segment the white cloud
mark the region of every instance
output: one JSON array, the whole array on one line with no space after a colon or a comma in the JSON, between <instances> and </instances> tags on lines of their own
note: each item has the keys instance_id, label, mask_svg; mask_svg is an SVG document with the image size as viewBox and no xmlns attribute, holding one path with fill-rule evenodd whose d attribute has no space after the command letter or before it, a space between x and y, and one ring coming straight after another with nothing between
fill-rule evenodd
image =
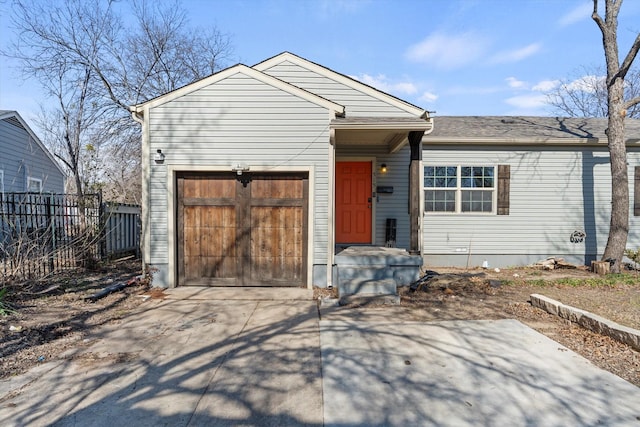
<instances>
[{"instance_id":1,"label":"white cloud","mask_svg":"<svg viewBox=\"0 0 640 427\"><path fill-rule=\"evenodd\" d=\"M403 81L394 82L387 78L383 73L376 76L372 76L367 74L363 74L359 76L349 76L375 88L388 93L410 95L417 93L418 90L415 84L411 82Z\"/></svg>"},{"instance_id":2,"label":"white cloud","mask_svg":"<svg viewBox=\"0 0 640 427\"><path fill-rule=\"evenodd\" d=\"M422 63L440 68L449 69L461 67L477 60L482 57L488 48L489 42L486 37L470 32L460 34L452 34L436 33L431 35L422 41L409 47L405 53L405 57L412 62Z\"/></svg>"},{"instance_id":3,"label":"white cloud","mask_svg":"<svg viewBox=\"0 0 640 427\"><path fill-rule=\"evenodd\" d=\"M526 83L514 77L509 77L505 79L510 87L516 89L524 88L526 85Z\"/></svg>"},{"instance_id":4,"label":"white cloud","mask_svg":"<svg viewBox=\"0 0 640 427\"><path fill-rule=\"evenodd\" d=\"M602 87L605 83L606 79L604 76L586 75L567 84L566 88L571 91L581 91L589 93L595 93L598 87Z\"/></svg>"},{"instance_id":5,"label":"white cloud","mask_svg":"<svg viewBox=\"0 0 640 427\"><path fill-rule=\"evenodd\" d=\"M434 102L438 99L438 95L435 94L427 91L428 92L424 92L418 99L421 101L426 102Z\"/></svg>"},{"instance_id":6,"label":"white cloud","mask_svg":"<svg viewBox=\"0 0 640 427\"><path fill-rule=\"evenodd\" d=\"M591 14L593 11L593 3L590 1L581 4L576 7L564 15L559 19L558 24L560 27L564 27L569 26L582 20L590 18Z\"/></svg>"},{"instance_id":7,"label":"white cloud","mask_svg":"<svg viewBox=\"0 0 640 427\"><path fill-rule=\"evenodd\" d=\"M558 80L543 80L545 81L541 81L532 87L533 92L534 91L543 92L547 92L557 87L560 83Z\"/></svg>"},{"instance_id":8,"label":"white cloud","mask_svg":"<svg viewBox=\"0 0 640 427\"><path fill-rule=\"evenodd\" d=\"M540 51L542 45L539 43L532 43L522 48L506 51L499 52L490 58L490 63L497 64L506 63L517 62L533 55Z\"/></svg>"},{"instance_id":9,"label":"white cloud","mask_svg":"<svg viewBox=\"0 0 640 427\"><path fill-rule=\"evenodd\" d=\"M531 94L529 95L521 95L512 97L505 100L506 103L519 109L525 111L530 111L539 110L547 106L546 100L546 96L542 94Z\"/></svg>"}]
</instances>

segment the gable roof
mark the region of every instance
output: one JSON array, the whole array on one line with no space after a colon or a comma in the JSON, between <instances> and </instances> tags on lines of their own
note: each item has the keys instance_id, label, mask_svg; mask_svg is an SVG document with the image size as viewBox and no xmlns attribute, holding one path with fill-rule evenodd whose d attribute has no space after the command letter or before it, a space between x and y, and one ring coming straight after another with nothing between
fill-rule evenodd
<instances>
[{"instance_id":1,"label":"gable roof","mask_svg":"<svg viewBox=\"0 0 640 427\"><path fill-rule=\"evenodd\" d=\"M288 61L313 72L338 82L351 88L362 92L370 96L390 104L400 109L420 117L427 118L429 115L427 111L417 106L373 87L359 81L344 74L335 71L329 68L306 59L286 51L256 64L252 68L263 71L281 63Z\"/></svg>"},{"instance_id":2,"label":"gable roof","mask_svg":"<svg viewBox=\"0 0 640 427\"><path fill-rule=\"evenodd\" d=\"M607 144L607 139L606 131L608 123L606 118L576 118L525 116L438 116L434 119L434 130L423 138L424 143L486 143L509 144L578 143ZM628 143L640 143L640 119L625 119L625 132Z\"/></svg>"},{"instance_id":3,"label":"gable roof","mask_svg":"<svg viewBox=\"0 0 640 427\"><path fill-rule=\"evenodd\" d=\"M239 73L255 79L313 103L333 111L339 115L343 115L345 108L341 105L269 75L249 67L243 64L237 64L197 81L142 103L130 107L130 111L139 113L145 108L153 108L218 82Z\"/></svg>"},{"instance_id":4,"label":"gable roof","mask_svg":"<svg viewBox=\"0 0 640 427\"><path fill-rule=\"evenodd\" d=\"M20 115L17 111L13 110L0 110L0 120L3 120L26 131L28 133L32 140L34 140L39 147L61 173L65 178L67 175L65 171L51 153L28 125L24 119Z\"/></svg>"}]
</instances>

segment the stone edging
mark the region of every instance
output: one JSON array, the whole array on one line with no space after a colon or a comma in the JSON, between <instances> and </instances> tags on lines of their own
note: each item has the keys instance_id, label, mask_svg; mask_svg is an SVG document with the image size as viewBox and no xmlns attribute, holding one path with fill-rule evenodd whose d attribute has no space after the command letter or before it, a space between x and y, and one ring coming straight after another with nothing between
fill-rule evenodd
<instances>
[{"instance_id":1,"label":"stone edging","mask_svg":"<svg viewBox=\"0 0 640 427\"><path fill-rule=\"evenodd\" d=\"M630 346L640 352L640 331L629 327L624 326L586 311L563 304L557 301L539 294L532 294L530 297L532 306L542 309L550 313L574 322L587 329L605 335Z\"/></svg>"}]
</instances>

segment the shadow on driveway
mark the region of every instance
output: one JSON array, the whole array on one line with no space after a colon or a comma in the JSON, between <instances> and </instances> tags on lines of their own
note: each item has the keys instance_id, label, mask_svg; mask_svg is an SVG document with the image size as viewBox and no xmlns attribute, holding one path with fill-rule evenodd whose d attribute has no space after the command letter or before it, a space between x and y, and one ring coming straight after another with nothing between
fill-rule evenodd
<instances>
[{"instance_id":1,"label":"shadow on driveway","mask_svg":"<svg viewBox=\"0 0 640 427\"><path fill-rule=\"evenodd\" d=\"M0 384L0 425L112 426L117 425L155 426L248 425L268 426L505 425L640 425L640 389L590 364L584 359L514 320L422 323L395 321L376 322L325 318L320 321L315 301L306 290L298 297L283 297L281 290L262 290L253 294L244 290L193 289L175 293L166 301L150 301L119 322L103 326L94 336L95 344L71 354L63 361L47 363L22 376Z\"/></svg>"}]
</instances>

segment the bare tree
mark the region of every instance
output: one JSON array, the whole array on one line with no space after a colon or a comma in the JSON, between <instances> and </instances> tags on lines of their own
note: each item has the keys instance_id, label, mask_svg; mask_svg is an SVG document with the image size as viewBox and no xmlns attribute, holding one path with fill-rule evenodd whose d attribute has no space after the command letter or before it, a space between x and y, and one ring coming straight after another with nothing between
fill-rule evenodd
<instances>
[{"instance_id":1,"label":"bare tree","mask_svg":"<svg viewBox=\"0 0 640 427\"><path fill-rule=\"evenodd\" d=\"M2 54L18 59L23 76L36 78L56 104L52 109L45 109L39 124L47 136L43 139L52 144L54 152L74 177L74 188L80 196L92 180L87 177L92 158L97 153L104 153L103 161L92 164L105 164L104 169L93 174L95 178L104 179L114 194L125 195L128 202L139 200L139 194L119 191L127 181L140 179L140 129L131 119L128 106L158 96L211 74L223 66L232 49L229 37L214 28L202 30L189 27L185 11L178 2L131 0L124 4L134 15L134 23L126 28L117 10L124 5L113 0L68 0L61 2L14 0L13 23L18 33L9 51Z\"/></svg>"},{"instance_id":2,"label":"bare tree","mask_svg":"<svg viewBox=\"0 0 640 427\"><path fill-rule=\"evenodd\" d=\"M626 149L624 133L624 121L629 109L640 103L640 96L625 100L624 93L626 76L640 48L640 32L636 37L629 51L620 64L617 38L618 16L623 0L605 0L605 16L603 20L598 11L598 0L593 0L594 5L592 17L601 30L606 63L607 110L608 124L607 132L612 182L612 205L609 234L603 257L603 259L612 259L616 261L613 267L614 272L619 271L626 246L629 229L629 196Z\"/></svg>"},{"instance_id":3,"label":"bare tree","mask_svg":"<svg viewBox=\"0 0 640 427\"><path fill-rule=\"evenodd\" d=\"M588 67L581 68L572 78L563 80L551 91L547 95L547 101L559 115L571 117L607 117L608 110L607 101L607 86L606 71L601 67L594 66ZM640 70L630 70L625 78L624 87L624 99L632 99L640 96ZM634 118L640 118L640 105L636 104L627 109L627 117Z\"/></svg>"},{"instance_id":4,"label":"bare tree","mask_svg":"<svg viewBox=\"0 0 640 427\"><path fill-rule=\"evenodd\" d=\"M45 133L44 140L52 146L54 153L73 176L73 186L78 195L82 196L84 191L81 162L86 135L92 127L97 125L103 115L104 105L97 102L100 98L100 89L97 85L91 63L100 57L107 34L117 29L115 19L108 8L92 8L90 4L74 0L51 7L44 4L15 2L14 7L14 23L19 31L12 50L13 56L20 60L23 74L40 82L47 95L54 100L55 106L49 110L43 110L38 125Z\"/></svg>"}]
</instances>

